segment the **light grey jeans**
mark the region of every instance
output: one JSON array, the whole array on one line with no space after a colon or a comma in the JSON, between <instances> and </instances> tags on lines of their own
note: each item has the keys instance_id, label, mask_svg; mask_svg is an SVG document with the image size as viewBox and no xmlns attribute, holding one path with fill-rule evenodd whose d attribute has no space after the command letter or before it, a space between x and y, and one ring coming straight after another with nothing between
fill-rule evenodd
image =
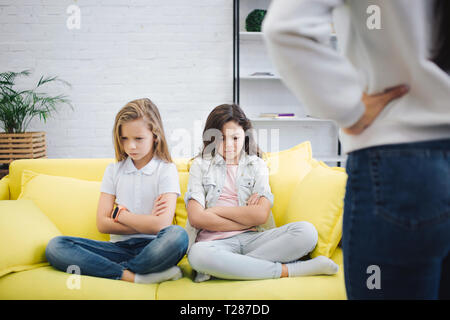
<instances>
[{"instance_id":1,"label":"light grey jeans","mask_svg":"<svg viewBox=\"0 0 450 320\"><path fill-rule=\"evenodd\" d=\"M249 231L224 239L194 243L188 252L188 260L193 269L199 272L211 275L217 278L240 280L250 280L276 278L281 277L282 269L281 264L297 260L314 250L318 240L318 232L310 222L302 221L288 224L262 232Z\"/></svg>"}]
</instances>

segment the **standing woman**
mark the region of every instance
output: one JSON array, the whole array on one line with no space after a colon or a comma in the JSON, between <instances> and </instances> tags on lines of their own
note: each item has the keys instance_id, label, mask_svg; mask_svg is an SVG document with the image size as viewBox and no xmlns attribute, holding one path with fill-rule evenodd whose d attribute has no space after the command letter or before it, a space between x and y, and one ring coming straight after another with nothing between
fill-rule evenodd
<instances>
[{"instance_id":1,"label":"standing woman","mask_svg":"<svg viewBox=\"0 0 450 320\"><path fill-rule=\"evenodd\" d=\"M348 299L448 299L450 295L450 256L450 21L450 0L395 0L389 1L369 0L273 0L263 25L269 52L284 81L302 102L311 115L334 120L342 129L340 135L344 152L348 154L347 171L349 177L346 189L343 230L344 271ZM338 37L342 55L332 49L328 44L332 21Z\"/></svg>"}]
</instances>

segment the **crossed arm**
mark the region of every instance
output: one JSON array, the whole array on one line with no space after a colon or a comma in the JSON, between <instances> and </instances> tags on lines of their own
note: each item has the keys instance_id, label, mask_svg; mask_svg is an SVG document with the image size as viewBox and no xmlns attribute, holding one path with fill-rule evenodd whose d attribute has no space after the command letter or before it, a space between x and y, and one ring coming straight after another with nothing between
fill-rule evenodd
<instances>
[{"instance_id":1,"label":"crossed arm","mask_svg":"<svg viewBox=\"0 0 450 320\"><path fill-rule=\"evenodd\" d=\"M270 212L271 205L269 200L254 193L247 202L247 206L231 207L213 207L206 209L198 202L192 199L188 201L187 209L189 220L192 225L198 229L204 229L212 231L228 231L243 230L258 225L263 224L267 219Z\"/></svg>"},{"instance_id":2,"label":"crossed arm","mask_svg":"<svg viewBox=\"0 0 450 320\"><path fill-rule=\"evenodd\" d=\"M97 213L97 227L99 232L113 234L134 234L138 233L151 234L156 234L162 229L172 224L175 211L177 195L176 193L166 193L161 195L155 200L152 212L148 215L144 214L136 214L126 210L121 211L117 222L114 222L111 216L115 201L115 196L105 193L101 193Z\"/></svg>"}]
</instances>

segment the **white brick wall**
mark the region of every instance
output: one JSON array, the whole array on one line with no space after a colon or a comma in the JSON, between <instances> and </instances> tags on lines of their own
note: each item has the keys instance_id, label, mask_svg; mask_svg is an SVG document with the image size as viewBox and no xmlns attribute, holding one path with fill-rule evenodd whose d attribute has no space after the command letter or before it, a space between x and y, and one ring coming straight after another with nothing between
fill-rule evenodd
<instances>
[{"instance_id":1,"label":"white brick wall","mask_svg":"<svg viewBox=\"0 0 450 320\"><path fill-rule=\"evenodd\" d=\"M197 0L193 1L177 0L160 1L150 0L81 0L77 1L45 0L0 0L0 71L30 69L34 71L31 81L21 80L25 87L37 82L41 74L58 76L72 84L71 89L60 86L52 86L49 93L65 93L69 95L74 106L74 111L66 108L45 123L32 121L28 131L47 131L48 158L83 157L113 157L112 128L115 115L125 103L135 98L148 97L153 100L161 112L170 146L175 152L174 157L191 156L194 152L194 145L200 145L193 136L193 125L195 121L201 126L209 111L220 103L232 103L232 0ZM65 11L73 3L81 9L81 28L69 30L65 24L70 15ZM176 140L181 131L184 136L185 146Z\"/></svg>"},{"instance_id":2,"label":"white brick wall","mask_svg":"<svg viewBox=\"0 0 450 320\"><path fill-rule=\"evenodd\" d=\"M63 93L70 95L75 111L66 108L45 123L33 121L27 131L47 131L48 158L113 157L112 128L115 115L125 103L136 98L147 97L153 100L160 110L164 123L166 135L173 157L186 157L194 155L201 143L201 129L208 114L216 105L232 102L232 33L233 1L229 0L71 0L0 0L0 71L33 69L33 78L23 82L24 86L35 84L41 75L56 75L72 84L72 89L54 85L47 92L58 94ZM77 5L81 11L81 29L70 29L65 25L70 15L66 11L70 5ZM245 110L246 112L252 116L259 110Z\"/></svg>"}]
</instances>

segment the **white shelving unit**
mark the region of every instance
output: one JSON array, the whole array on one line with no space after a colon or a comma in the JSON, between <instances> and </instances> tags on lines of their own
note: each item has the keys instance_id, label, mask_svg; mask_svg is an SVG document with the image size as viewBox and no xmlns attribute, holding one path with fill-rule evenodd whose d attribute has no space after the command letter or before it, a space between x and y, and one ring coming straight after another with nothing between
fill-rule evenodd
<instances>
[{"instance_id":1,"label":"white shelving unit","mask_svg":"<svg viewBox=\"0 0 450 320\"><path fill-rule=\"evenodd\" d=\"M245 20L249 13L255 9L267 10L271 0L234 0L234 47L233 51L234 71L234 102L240 105L253 123L260 147L265 151L272 152L287 149L307 140L311 142L314 158L323 161L331 166L345 166L346 157L340 155L338 128L334 121L309 117L303 105L284 84L281 78L272 64L264 43L264 34L260 32L246 32L245 27ZM294 113L296 117L292 118L260 118L260 113ZM330 35L330 44L335 47L337 43L335 35ZM270 75L252 75L253 73L270 73Z\"/></svg>"},{"instance_id":2,"label":"white shelving unit","mask_svg":"<svg viewBox=\"0 0 450 320\"><path fill-rule=\"evenodd\" d=\"M240 31L239 33L241 41L242 40L251 40L260 41L263 37L263 33L259 32L254 32Z\"/></svg>"},{"instance_id":3,"label":"white shelving unit","mask_svg":"<svg viewBox=\"0 0 450 320\"><path fill-rule=\"evenodd\" d=\"M239 79L244 80L281 80L281 77L273 75L274 76L257 75L253 76L251 75L244 76L246 75L244 75L239 77L241 78Z\"/></svg>"},{"instance_id":4,"label":"white shelving unit","mask_svg":"<svg viewBox=\"0 0 450 320\"><path fill-rule=\"evenodd\" d=\"M253 122L285 122L283 121L292 122L324 122L329 123L329 120L320 119L318 118L308 117L302 118L296 117L276 118L267 118L261 117L259 118L251 118L250 120Z\"/></svg>"}]
</instances>

